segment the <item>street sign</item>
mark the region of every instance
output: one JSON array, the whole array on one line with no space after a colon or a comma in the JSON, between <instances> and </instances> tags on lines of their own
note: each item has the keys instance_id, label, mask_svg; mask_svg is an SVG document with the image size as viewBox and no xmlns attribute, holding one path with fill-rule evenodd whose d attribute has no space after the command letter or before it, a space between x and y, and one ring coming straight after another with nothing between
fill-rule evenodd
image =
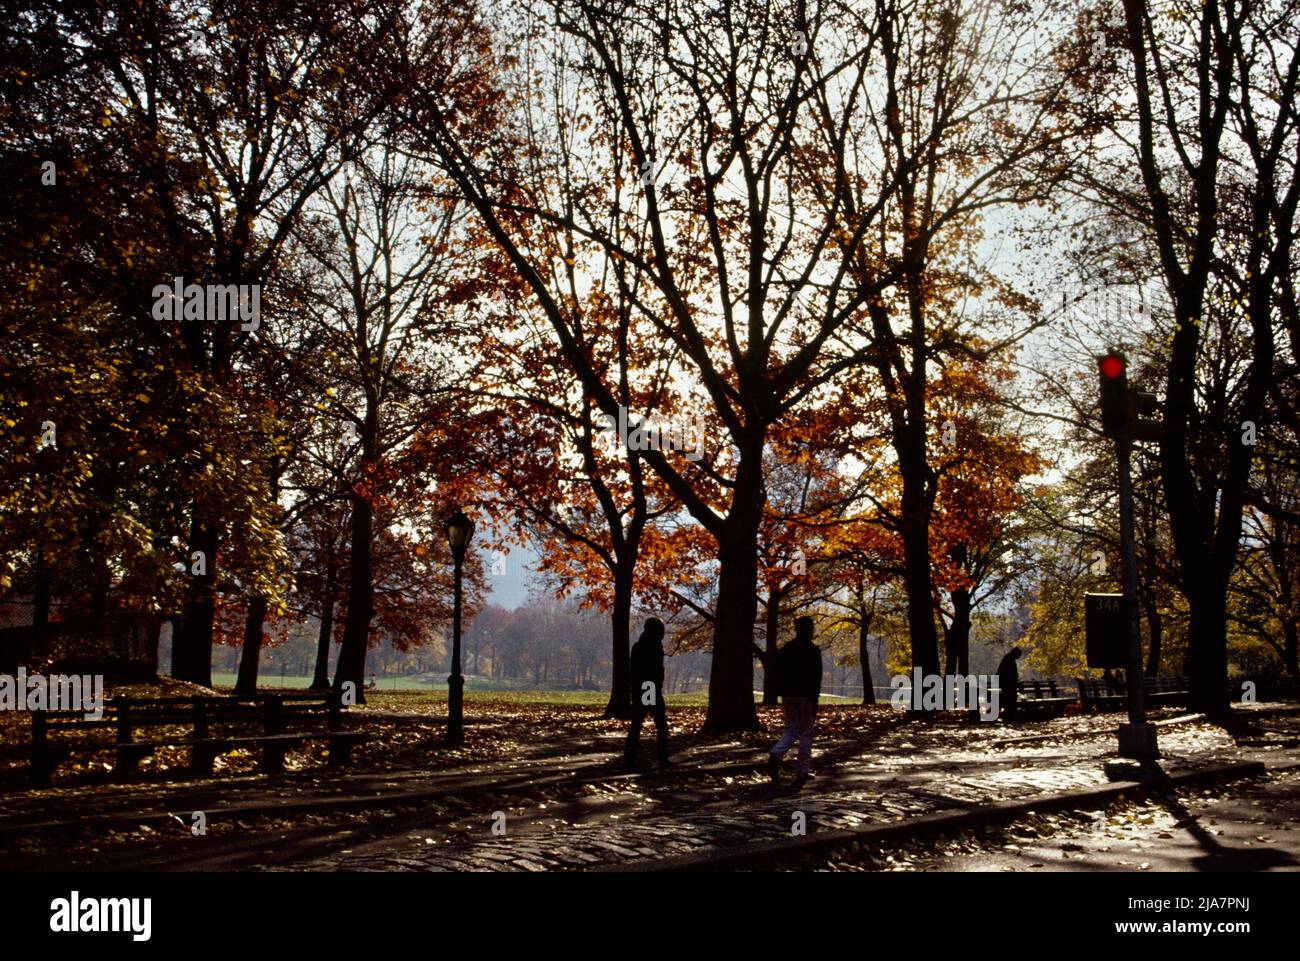
<instances>
[{"instance_id":1,"label":"street sign","mask_svg":"<svg viewBox=\"0 0 1300 961\"><path fill-rule=\"evenodd\" d=\"M1085 621L1087 662L1090 668L1105 669L1124 669L1128 666L1129 624L1122 594L1085 593Z\"/></svg>"}]
</instances>

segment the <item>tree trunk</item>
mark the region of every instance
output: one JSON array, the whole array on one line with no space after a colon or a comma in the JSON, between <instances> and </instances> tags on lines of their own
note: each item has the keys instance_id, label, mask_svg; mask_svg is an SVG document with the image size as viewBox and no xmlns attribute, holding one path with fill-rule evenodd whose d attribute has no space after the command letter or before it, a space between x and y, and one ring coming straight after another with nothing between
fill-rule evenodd
<instances>
[{"instance_id":1,"label":"tree trunk","mask_svg":"<svg viewBox=\"0 0 1300 961\"><path fill-rule=\"evenodd\" d=\"M334 619L335 603L332 590L327 589L327 596L322 605L320 617L317 652L311 690L327 690L330 686L328 674L330 645Z\"/></svg>"},{"instance_id":2,"label":"tree trunk","mask_svg":"<svg viewBox=\"0 0 1300 961\"><path fill-rule=\"evenodd\" d=\"M172 675L178 679L211 687L211 664L215 610L215 569L218 538L215 528L207 526L197 516L192 523L187 555L184 561L189 582L180 622L174 622ZM205 573L196 574L193 567L196 552L201 555Z\"/></svg>"},{"instance_id":3,"label":"tree trunk","mask_svg":"<svg viewBox=\"0 0 1300 961\"><path fill-rule=\"evenodd\" d=\"M250 696L256 694L264 622L268 606L267 598L259 595L250 599L248 603L241 656L235 690L237 695Z\"/></svg>"},{"instance_id":4,"label":"tree trunk","mask_svg":"<svg viewBox=\"0 0 1300 961\"><path fill-rule=\"evenodd\" d=\"M904 552L904 582L907 598L907 617L909 629L912 666L928 676L938 676L940 672L938 634L935 622L934 595L930 551L930 529L932 502L925 446L924 398L922 394L919 404L909 401L910 415L909 422L897 447L902 481L902 534Z\"/></svg>"},{"instance_id":5,"label":"tree trunk","mask_svg":"<svg viewBox=\"0 0 1300 961\"><path fill-rule=\"evenodd\" d=\"M1188 593L1189 625L1188 638L1191 709L1211 715L1222 714L1230 710L1229 693L1227 689L1227 633L1226 584L1206 583ZM1214 580L1212 576L1196 580L1208 582Z\"/></svg>"},{"instance_id":6,"label":"tree trunk","mask_svg":"<svg viewBox=\"0 0 1300 961\"><path fill-rule=\"evenodd\" d=\"M44 551L38 548L36 552L36 560L34 576L33 597L32 652L37 659L43 659L49 652L49 615L51 603L51 592L48 573L45 562Z\"/></svg>"},{"instance_id":7,"label":"tree trunk","mask_svg":"<svg viewBox=\"0 0 1300 961\"><path fill-rule=\"evenodd\" d=\"M1154 601L1148 598L1145 608L1150 637L1146 675L1154 677L1159 675L1161 660L1162 636L1163 621L1159 610Z\"/></svg>"},{"instance_id":8,"label":"tree trunk","mask_svg":"<svg viewBox=\"0 0 1300 961\"><path fill-rule=\"evenodd\" d=\"M971 627L971 614L972 608L969 591L965 589L958 589L951 593L953 608L953 619L945 633L946 675L969 675L969 642Z\"/></svg>"},{"instance_id":9,"label":"tree trunk","mask_svg":"<svg viewBox=\"0 0 1300 961\"><path fill-rule=\"evenodd\" d=\"M764 653L761 660L763 668L763 695L762 702L764 706L774 706L778 704L775 673L776 655L781 601L783 592L774 588L768 595L765 616L766 633Z\"/></svg>"},{"instance_id":10,"label":"tree trunk","mask_svg":"<svg viewBox=\"0 0 1300 961\"><path fill-rule=\"evenodd\" d=\"M921 669L924 675L940 675L940 669L937 632L934 618L933 591L929 551L928 512L911 514L912 520L904 522L904 580L907 597L907 616L910 638L912 667Z\"/></svg>"},{"instance_id":11,"label":"tree trunk","mask_svg":"<svg viewBox=\"0 0 1300 961\"><path fill-rule=\"evenodd\" d=\"M634 576L634 564L621 560L614 573L614 599L611 619L612 639L611 663L612 673L610 697L603 716L607 718L631 718L629 653L630 649L631 611Z\"/></svg>"},{"instance_id":12,"label":"tree trunk","mask_svg":"<svg viewBox=\"0 0 1300 961\"><path fill-rule=\"evenodd\" d=\"M870 614L862 614L859 619L859 628L858 647L863 686L862 705L874 705L876 701L874 690L874 679L872 674L868 644L870 633L870 626L873 619Z\"/></svg>"},{"instance_id":13,"label":"tree trunk","mask_svg":"<svg viewBox=\"0 0 1300 961\"><path fill-rule=\"evenodd\" d=\"M753 693L754 628L757 614L758 537L765 497L762 472L762 453L765 439L760 435L746 437L740 448L732 501L719 541L719 589L715 611L713 654L709 682L709 702L703 730L710 733L760 730Z\"/></svg>"},{"instance_id":14,"label":"tree trunk","mask_svg":"<svg viewBox=\"0 0 1300 961\"><path fill-rule=\"evenodd\" d=\"M365 703L364 672L370 626L373 616L373 576L371 558L371 547L373 523L373 507L368 497L358 493L353 496L347 617L333 685L334 690L342 692L344 684L352 682L356 703Z\"/></svg>"},{"instance_id":15,"label":"tree trunk","mask_svg":"<svg viewBox=\"0 0 1300 961\"><path fill-rule=\"evenodd\" d=\"M1300 627L1294 619L1286 619L1283 624L1285 640L1284 668L1287 674L1294 676L1300 673L1297 662L1298 653L1300 653Z\"/></svg>"},{"instance_id":16,"label":"tree trunk","mask_svg":"<svg viewBox=\"0 0 1300 961\"><path fill-rule=\"evenodd\" d=\"M155 680L158 674L159 644L163 618L157 614L150 617L146 638L146 659L149 665L149 672Z\"/></svg>"},{"instance_id":17,"label":"tree trunk","mask_svg":"<svg viewBox=\"0 0 1300 961\"><path fill-rule=\"evenodd\" d=\"M93 564L92 583L88 622L88 636L94 643L101 643L105 638L105 631L107 611L108 595L111 583L111 572L106 561L97 558Z\"/></svg>"}]
</instances>

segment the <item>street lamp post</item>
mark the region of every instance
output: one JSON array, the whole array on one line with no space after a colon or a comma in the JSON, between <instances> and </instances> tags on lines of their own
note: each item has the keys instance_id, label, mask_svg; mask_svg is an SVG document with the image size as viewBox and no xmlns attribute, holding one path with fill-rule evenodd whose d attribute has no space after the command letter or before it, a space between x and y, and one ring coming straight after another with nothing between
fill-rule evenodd
<instances>
[{"instance_id":1,"label":"street lamp post","mask_svg":"<svg viewBox=\"0 0 1300 961\"><path fill-rule=\"evenodd\" d=\"M457 745L463 742L463 696L464 678L461 671L462 565L466 549L473 534L474 524L460 509L445 522L445 534L454 559L454 599L452 672L448 679L449 699L449 710L447 740L448 744Z\"/></svg>"}]
</instances>

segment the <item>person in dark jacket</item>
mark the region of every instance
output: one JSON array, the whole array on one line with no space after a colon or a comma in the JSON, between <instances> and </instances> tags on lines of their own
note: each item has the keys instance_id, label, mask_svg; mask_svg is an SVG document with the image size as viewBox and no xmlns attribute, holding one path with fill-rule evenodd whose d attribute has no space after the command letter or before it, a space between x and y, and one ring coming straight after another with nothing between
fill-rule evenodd
<instances>
[{"instance_id":1,"label":"person in dark jacket","mask_svg":"<svg viewBox=\"0 0 1300 961\"><path fill-rule=\"evenodd\" d=\"M776 689L782 700L784 715L784 733L770 751L769 772L773 781L779 779L781 759L797 739L799 744L794 786L797 791L811 776L811 751L823 670L820 650L813 642L813 620L809 617L800 617L795 622L796 635L794 640L780 648L775 659Z\"/></svg>"},{"instance_id":2,"label":"person in dark jacket","mask_svg":"<svg viewBox=\"0 0 1300 961\"><path fill-rule=\"evenodd\" d=\"M641 728L647 713L653 714L657 739L659 765L662 770L671 767L668 757L668 724L663 695L664 672L662 639L664 635L664 625L658 618L647 619L642 634L630 652L630 670L633 713L624 754L623 769L629 771L634 769Z\"/></svg>"},{"instance_id":3,"label":"person in dark jacket","mask_svg":"<svg viewBox=\"0 0 1300 961\"><path fill-rule=\"evenodd\" d=\"M1015 720L1017 711L1018 658L1022 657L1023 651L1020 647L1013 647L1000 662L995 672L999 691L999 715L1004 719L1010 721Z\"/></svg>"}]
</instances>

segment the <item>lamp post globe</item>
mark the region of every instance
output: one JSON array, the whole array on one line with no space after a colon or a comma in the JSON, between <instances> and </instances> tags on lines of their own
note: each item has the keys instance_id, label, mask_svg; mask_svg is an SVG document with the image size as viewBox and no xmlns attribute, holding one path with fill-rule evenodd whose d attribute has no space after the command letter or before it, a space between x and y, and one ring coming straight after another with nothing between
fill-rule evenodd
<instances>
[{"instance_id":1,"label":"lamp post globe","mask_svg":"<svg viewBox=\"0 0 1300 961\"><path fill-rule=\"evenodd\" d=\"M463 560L464 555L474 531L474 522L459 509L445 521L444 528L448 544L457 562Z\"/></svg>"}]
</instances>

